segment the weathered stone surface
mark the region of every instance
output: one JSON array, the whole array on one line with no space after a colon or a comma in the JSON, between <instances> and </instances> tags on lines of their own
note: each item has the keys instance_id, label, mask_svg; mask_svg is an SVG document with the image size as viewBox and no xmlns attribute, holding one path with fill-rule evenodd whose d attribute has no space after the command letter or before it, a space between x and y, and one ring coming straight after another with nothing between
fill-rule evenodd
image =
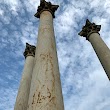
<instances>
[{"instance_id":1,"label":"weathered stone surface","mask_svg":"<svg viewBox=\"0 0 110 110\"><path fill-rule=\"evenodd\" d=\"M17 96L15 105L14 110L27 110L28 101L30 89L31 81L32 74L34 63L34 57L32 56L27 56L25 63L25 64L22 76L19 89L18 94Z\"/></svg>"},{"instance_id":2,"label":"weathered stone surface","mask_svg":"<svg viewBox=\"0 0 110 110\"><path fill-rule=\"evenodd\" d=\"M110 50L101 38L98 33L92 33L89 37L89 41L90 41L98 57L106 73L110 81Z\"/></svg>"},{"instance_id":3,"label":"weathered stone surface","mask_svg":"<svg viewBox=\"0 0 110 110\"><path fill-rule=\"evenodd\" d=\"M99 32L101 28L101 25L97 25L94 23L92 23L88 20L87 19L86 24L87 25L83 26L82 31L78 34L81 36L86 37L87 40L89 40L93 47L102 65L110 81L110 50L101 38Z\"/></svg>"},{"instance_id":4,"label":"weathered stone surface","mask_svg":"<svg viewBox=\"0 0 110 110\"><path fill-rule=\"evenodd\" d=\"M95 23L91 23L87 18L85 26L83 26L82 31L78 34L81 36L86 37L87 40L89 40L89 38L90 34L94 33L98 33L100 31L101 27L101 25L96 25Z\"/></svg>"},{"instance_id":5,"label":"weathered stone surface","mask_svg":"<svg viewBox=\"0 0 110 110\"><path fill-rule=\"evenodd\" d=\"M38 36L38 40L35 57L35 65L33 71L31 86L30 92L28 105L28 109L26 110L64 110L63 100L61 86L59 70L58 65L57 55L55 41L53 25L53 19L52 14L48 11L43 11L40 16L40 24Z\"/></svg>"},{"instance_id":6,"label":"weathered stone surface","mask_svg":"<svg viewBox=\"0 0 110 110\"><path fill-rule=\"evenodd\" d=\"M36 47L27 43L26 44L26 48L24 54L25 58L28 56L33 56L34 58L35 54L35 51Z\"/></svg>"},{"instance_id":7,"label":"weathered stone surface","mask_svg":"<svg viewBox=\"0 0 110 110\"><path fill-rule=\"evenodd\" d=\"M37 14L36 12L35 17L40 18L40 14L44 11L49 11L52 15L54 19L55 17L55 12L59 6L58 5L54 5L50 3L52 2L46 2L45 0L41 0L40 5L39 7L38 5Z\"/></svg>"}]
</instances>

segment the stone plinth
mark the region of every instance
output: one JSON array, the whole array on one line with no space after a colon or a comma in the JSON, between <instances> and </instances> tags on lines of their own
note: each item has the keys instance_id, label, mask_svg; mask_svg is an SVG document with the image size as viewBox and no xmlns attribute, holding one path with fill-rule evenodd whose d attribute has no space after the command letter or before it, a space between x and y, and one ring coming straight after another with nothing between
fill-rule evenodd
<instances>
[{"instance_id":1,"label":"stone plinth","mask_svg":"<svg viewBox=\"0 0 110 110\"><path fill-rule=\"evenodd\" d=\"M59 72L57 55L55 41L53 25L53 17L51 12L47 10L48 11L44 10L40 15L40 23L38 35L38 40L35 57L35 65L33 71L31 86L30 92L28 105L28 109L26 110L64 110L63 100L61 87L60 76Z\"/></svg>"},{"instance_id":2,"label":"stone plinth","mask_svg":"<svg viewBox=\"0 0 110 110\"><path fill-rule=\"evenodd\" d=\"M21 80L19 89L18 94L17 96L15 105L14 110L27 110L28 101L30 89L31 81L32 74L34 63L35 50L35 46L29 45L27 42L26 47L24 54L24 55L26 59L24 69L23 71Z\"/></svg>"}]
</instances>

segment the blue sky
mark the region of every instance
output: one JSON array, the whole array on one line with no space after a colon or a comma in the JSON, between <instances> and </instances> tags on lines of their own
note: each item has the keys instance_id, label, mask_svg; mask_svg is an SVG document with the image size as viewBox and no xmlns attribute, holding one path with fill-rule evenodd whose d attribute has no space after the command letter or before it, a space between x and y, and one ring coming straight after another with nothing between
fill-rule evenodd
<instances>
[{"instance_id":1,"label":"blue sky","mask_svg":"<svg viewBox=\"0 0 110 110\"><path fill-rule=\"evenodd\" d=\"M110 83L96 55L90 43L83 37L78 36L78 32L79 33L87 18L92 22L94 22L98 25L102 26L100 33L102 38L109 48L110 48L110 1L106 0L102 1L103 0L50 0L52 3L61 5L56 12L56 17L54 20L54 25L58 57L60 70L62 85L63 94L64 100L65 110L110 110ZM13 110L16 97L24 64L25 60L23 54L25 47L26 42L36 45L37 39L39 20L34 17L34 15L41 0L0 0L0 54L0 95L0 110Z\"/></svg>"}]
</instances>

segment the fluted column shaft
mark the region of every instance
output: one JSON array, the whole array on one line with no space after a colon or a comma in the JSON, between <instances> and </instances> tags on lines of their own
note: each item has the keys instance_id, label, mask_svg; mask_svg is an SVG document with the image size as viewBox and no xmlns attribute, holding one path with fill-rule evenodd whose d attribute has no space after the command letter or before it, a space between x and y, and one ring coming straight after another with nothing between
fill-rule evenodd
<instances>
[{"instance_id":1,"label":"fluted column shaft","mask_svg":"<svg viewBox=\"0 0 110 110\"><path fill-rule=\"evenodd\" d=\"M40 23L38 35L38 40L35 57L35 65L33 71L31 86L28 105L28 109L26 110L64 110L63 100L61 87L60 76L59 72L57 56L56 49L54 33L53 24L53 18L52 14L48 11L44 10L40 15Z\"/></svg>"},{"instance_id":2,"label":"fluted column shaft","mask_svg":"<svg viewBox=\"0 0 110 110\"><path fill-rule=\"evenodd\" d=\"M78 34L81 36L86 37L87 40L90 41L90 42L92 45L101 63L110 81L110 50L104 42L100 36L99 32L101 28L101 25L97 25L94 23L92 23L88 20L87 19L85 26L83 26L82 31Z\"/></svg>"},{"instance_id":3,"label":"fluted column shaft","mask_svg":"<svg viewBox=\"0 0 110 110\"><path fill-rule=\"evenodd\" d=\"M35 47L34 50L30 48L32 48L32 46L28 44L27 45L26 49L24 53L25 58L26 58L24 67L21 80L19 89L18 94L17 96L15 105L14 110L27 110L28 101L30 89L31 81L32 74L34 63Z\"/></svg>"}]
</instances>

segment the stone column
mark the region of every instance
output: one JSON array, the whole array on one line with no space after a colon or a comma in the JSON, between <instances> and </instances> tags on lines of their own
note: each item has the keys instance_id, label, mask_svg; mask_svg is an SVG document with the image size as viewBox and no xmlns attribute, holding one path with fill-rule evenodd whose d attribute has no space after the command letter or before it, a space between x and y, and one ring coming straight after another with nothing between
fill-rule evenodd
<instances>
[{"instance_id":1,"label":"stone column","mask_svg":"<svg viewBox=\"0 0 110 110\"><path fill-rule=\"evenodd\" d=\"M97 25L94 23L92 23L88 20L87 19L86 24L82 29L82 31L78 34L81 36L86 37L87 40L90 41L90 42L92 45L101 63L110 81L110 50L101 38L99 32L101 28L101 25Z\"/></svg>"},{"instance_id":2,"label":"stone column","mask_svg":"<svg viewBox=\"0 0 110 110\"><path fill-rule=\"evenodd\" d=\"M55 17L54 14L55 10L57 10L58 6L59 5L53 5L49 2L44 1L46 0L41 0L40 6L39 6L37 11L39 11L34 15L39 18L40 18L40 23L38 35L38 39L36 51L35 58L35 65L33 71L31 86L30 92L28 105L28 109L26 110L64 110L63 99L61 86L59 70L58 65L57 55L55 41L53 25L53 18Z\"/></svg>"},{"instance_id":3,"label":"stone column","mask_svg":"<svg viewBox=\"0 0 110 110\"><path fill-rule=\"evenodd\" d=\"M29 45L27 42L26 44L26 48L24 54L24 55L26 59L24 68L23 73L21 80L19 89L18 94L17 96L15 105L14 110L27 110L28 101L30 89L31 82L31 78L34 64L35 49L35 46Z\"/></svg>"}]
</instances>

